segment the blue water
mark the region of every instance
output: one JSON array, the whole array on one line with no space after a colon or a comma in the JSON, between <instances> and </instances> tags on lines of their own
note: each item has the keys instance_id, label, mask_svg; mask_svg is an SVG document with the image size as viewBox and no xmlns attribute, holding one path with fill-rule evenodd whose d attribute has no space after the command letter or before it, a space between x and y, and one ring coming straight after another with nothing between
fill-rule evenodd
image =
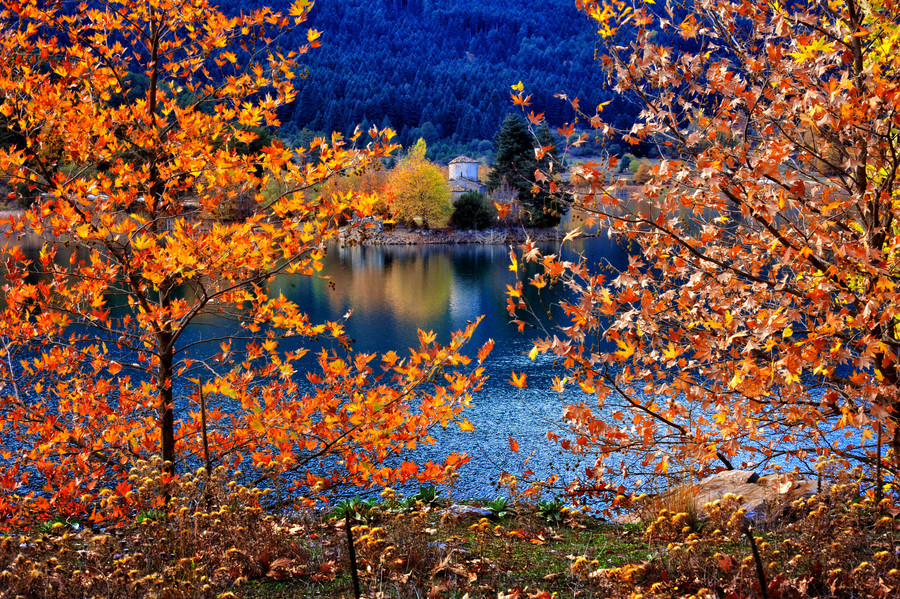
<instances>
[{"instance_id":1,"label":"blue water","mask_svg":"<svg viewBox=\"0 0 900 599\"><path fill-rule=\"evenodd\" d=\"M564 404L586 399L575 390L561 397L550 388L554 376L564 376L548 355L531 362L527 355L536 337L554 333L553 323L541 314L523 334L518 331L506 309L507 287L515 285L517 275L509 270L509 247L472 245L384 246L332 246L328 249L322 277L281 276L272 283L270 293L281 293L299 305L314 323L343 319L347 312L346 328L356 351L382 353L393 350L402 356L418 344L418 329L436 332L438 342L448 343L451 333L482 317L482 321L465 352L473 357L484 342L493 338L495 347L484 365L489 378L464 415L476 428L465 433L454 424L434 431L435 446L420 445L401 459L441 461L448 453L466 453L472 459L461 471L452 492L464 497L489 497L510 492L496 486L503 472L519 475L530 469L536 479L558 474L560 488L591 461L580 463L546 439L548 430L559 431ZM218 348L220 339L241 334L238 314L236 320L204 315L189 328L179 345L210 341L191 348L192 357L207 357ZM562 249L550 243L541 247L545 253L562 252L564 259L575 260L582 254L589 264L627 265L627 252L605 236L577 241ZM552 306L561 299L564 289L546 289L539 297L532 291L529 299L536 305ZM176 413L186 409L193 387L182 380L175 385ZM528 388L520 391L508 382L513 371L527 374ZM510 436L518 442L519 453L509 451ZM311 354L304 365L314 370L315 361ZM109 298L114 312L121 298ZM296 380L305 381L304 372L299 372ZM306 346L315 354L315 344Z\"/></svg>"},{"instance_id":2,"label":"blue water","mask_svg":"<svg viewBox=\"0 0 900 599\"><path fill-rule=\"evenodd\" d=\"M327 250L322 277L280 276L271 285L270 294L282 293L301 307L313 323L340 320L349 312L345 327L356 351L382 353L393 350L402 357L410 347L418 346L418 330L435 331L438 343L449 343L451 333L482 317L480 325L464 352L473 357L488 339L494 340L494 348L484 365L489 378L464 415L476 428L465 433L454 424L434 431L435 446L420 445L401 459L442 461L448 453L466 453L472 458L460 473L453 491L461 496L482 497L497 495L496 481L504 471L519 475L528 468L539 478L555 472L567 481L566 460L546 438L547 431L560 421L564 401L550 387L553 376L563 374L553 369L552 359L543 356L533 362L526 356L538 331L530 328L520 334L506 309L507 287L515 285L517 275L509 269L509 247L473 245L365 246L342 247L335 244ZM240 319L204 315L194 321L179 341L179 347L190 345L189 358L205 358L217 351L221 340L241 334ZM583 239L563 250L551 243L541 247L546 252L563 252L567 259L577 259L576 252L595 263L609 261L618 267L627 263L627 254L607 237ZM182 377L174 382L176 418L188 408L195 388ZM108 303L114 318L128 311L123 297L108 297ZM528 388L519 392L509 382L512 371L527 373ZM137 382L147 375L127 365L137 361L136 356L121 355L127 373ZM550 305L559 299L560 290L548 289L539 297L530 297ZM305 345L312 352L302 365L314 370L316 344ZM509 437L519 442L518 455L509 450ZM56 259L68 263L70 251L63 250ZM36 258L38 245L25 249ZM306 381L303 371L296 375L297 381ZM238 351L242 342L235 339L234 347ZM282 344L284 350L294 349L289 343ZM549 327L550 322L532 321Z\"/></svg>"},{"instance_id":3,"label":"blue water","mask_svg":"<svg viewBox=\"0 0 900 599\"><path fill-rule=\"evenodd\" d=\"M459 476L454 492L467 497L492 496L499 492L495 484L502 471L518 474L529 468L539 477L555 472L564 481L572 477L565 464L572 457L558 454L555 446L546 441L546 434L562 416L563 399L550 388L553 376L563 374L553 368L552 358L543 357L533 362L526 356L537 333L532 328L521 334L511 322L506 307L506 286L515 284L517 275L509 270L509 248L502 246L379 246L331 247L323 270L329 281L298 277L278 279L273 290L280 290L308 312L312 321L333 320L353 310L346 328L357 350L369 352L402 351L417 344L417 329L434 330L440 342L448 341L451 333L484 316L467 350L471 356L489 338L496 344L485 366L489 378L465 416L476 427L474 432L461 432L456 425L435 432L436 446L419 448L410 456L420 460L438 459L450 452L466 452L472 459ZM627 254L612 241L604 237L585 239L563 250L565 256L575 260L577 251L596 264L608 261L619 267L627 263ZM529 388L519 391L508 382L512 371L527 373ZM558 299L559 290L550 290L540 299L549 304ZM508 449L511 435L519 444L518 455ZM555 252L560 250L551 244L543 246L544 251Z\"/></svg>"}]
</instances>

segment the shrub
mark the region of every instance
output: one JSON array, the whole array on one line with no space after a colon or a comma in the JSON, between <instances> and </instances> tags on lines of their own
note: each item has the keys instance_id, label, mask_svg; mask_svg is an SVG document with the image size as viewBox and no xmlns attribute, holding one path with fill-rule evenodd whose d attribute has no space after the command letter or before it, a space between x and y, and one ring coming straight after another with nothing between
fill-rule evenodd
<instances>
[{"instance_id":1,"label":"shrub","mask_svg":"<svg viewBox=\"0 0 900 599\"><path fill-rule=\"evenodd\" d=\"M487 502L486 506L492 513L492 519L497 520L501 520L512 514L512 511L509 499L501 496L499 496L494 499Z\"/></svg>"},{"instance_id":2,"label":"shrub","mask_svg":"<svg viewBox=\"0 0 900 599\"><path fill-rule=\"evenodd\" d=\"M542 500L538 502L537 509L540 514L550 525L555 527L561 525L565 518L566 509L562 501L558 499L552 500Z\"/></svg>"},{"instance_id":3,"label":"shrub","mask_svg":"<svg viewBox=\"0 0 900 599\"><path fill-rule=\"evenodd\" d=\"M459 229L473 229L482 230L489 227L496 220L496 212L482 193L471 191L463 194L454 202L454 210L449 221L453 227Z\"/></svg>"},{"instance_id":4,"label":"shrub","mask_svg":"<svg viewBox=\"0 0 900 599\"><path fill-rule=\"evenodd\" d=\"M375 515L373 511L376 506L376 502L370 499L364 500L358 496L339 502L328 515L328 519L335 519L342 520L348 517L355 522L367 523L373 520Z\"/></svg>"},{"instance_id":5,"label":"shrub","mask_svg":"<svg viewBox=\"0 0 900 599\"><path fill-rule=\"evenodd\" d=\"M439 500L439 493L436 487L433 484L421 486L417 494L413 496L416 502L421 501L423 504L430 505L436 504Z\"/></svg>"}]
</instances>

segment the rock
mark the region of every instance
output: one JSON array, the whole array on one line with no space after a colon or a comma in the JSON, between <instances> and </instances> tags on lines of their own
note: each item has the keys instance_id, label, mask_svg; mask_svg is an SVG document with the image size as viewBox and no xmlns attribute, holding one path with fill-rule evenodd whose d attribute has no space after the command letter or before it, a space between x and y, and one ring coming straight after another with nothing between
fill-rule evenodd
<instances>
[{"instance_id":1,"label":"rock","mask_svg":"<svg viewBox=\"0 0 900 599\"><path fill-rule=\"evenodd\" d=\"M504 245L523 242L527 239L535 242L544 241L556 241L564 238L567 232L561 228L535 229L524 230L520 228L503 228L487 229L482 231L470 230L428 229L407 229L399 226L391 230L369 226L358 229L344 228L341 240L346 243L361 243L367 245L402 245L463 244ZM596 232L584 233L581 237L594 236Z\"/></svg>"},{"instance_id":2,"label":"rock","mask_svg":"<svg viewBox=\"0 0 900 599\"><path fill-rule=\"evenodd\" d=\"M753 471L731 470L717 473L695 484L687 485L689 494L694 496L693 505L700 519L705 519L709 516L703 506L708 503L718 500L728 494L742 495L745 501L743 505L750 503L756 504L764 500L765 490L758 484L749 482L755 475ZM685 490L678 489L682 494Z\"/></svg>"},{"instance_id":3,"label":"rock","mask_svg":"<svg viewBox=\"0 0 900 599\"><path fill-rule=\"evenodd\" d=\"M494 515L491 510L474 506L454 504L444 510L443 516L456 519L473 519L490 518Z\"/></svg>"},{"instance_id":4,"label":"rock","mask_svg":"<svg viewBox=\"0 0 900 599\"><path fill-rule=\"evenodd\" d=\"M791 503L797 499L815 494L817 490L817 483L788 474L769 476L759 476L747 471L726 471L711 476L696 484L695 505L699 516L702 520L707 514L703 506L722 497L728 493L742 496L743 500L741 506L746 509L747 517L754 522L771 521L780 517Z\"/></svg>"},{"instance_id":5,"label":"rock","mask_svg":"<svg viewBox=\"0 0 900 599\"><path fill-rule=\"evenodd\" d=\"M818 482L797 477L790 474L760 477L757 484L766 489L766 497L764 501L751 509L748 505L747 515L752 521L774 520L783 516L793 502L798 499L811 497L818 492Z\"/></svg>"},{"instance_id":6,"label":"rock","mask_svg":"<svg viewBox=\"0 0 900 599\"><path fill-rule=\"evenodd\" d=\"M773 521L784 515L787 508L797 499L814 495L817 491L817 483L788 474L768 476L759 476L752 471L740 470L729 470L717 473L699 482L676 487L650 500L647 506L635 513L623 514L615 520L621 523L635 523L642 518L655 517L655 513L661 509L667 508L677 511L684 511L688 508L692 509L699 520L706 520L709 515L704 506L722 498L727 494L739 495L743 497L740 506L746 509L747 517L754 522Z\"/></svg>"}]
</instances>

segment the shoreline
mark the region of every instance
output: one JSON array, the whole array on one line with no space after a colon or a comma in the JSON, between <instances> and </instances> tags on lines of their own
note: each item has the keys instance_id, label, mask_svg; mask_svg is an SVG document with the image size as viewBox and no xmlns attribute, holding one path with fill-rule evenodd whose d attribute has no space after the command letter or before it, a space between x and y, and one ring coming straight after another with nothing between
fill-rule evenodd
<instances>
[{"instance_id":1,"label":"shoreline","mask_svg":"<svg viewBox=\"0 0 900 599\"><path fill-rule=\"evenodd\" d=\"M337 237L341 244L378 245L504 245L524 242L528 239L535 242L561 241L570 232L559 227L540 229L508 228L495 228L482 230L412 229L375 230L375 227L344 227ZM597 231L583 232L578 237L593 237L597 235Z\"/></svg>"},{"instance_id":2,"label":"shoreline","mask_svg":"<svg viewBox=\"0 0 900 599\"><path fill-rule=\"evenodd\" d=\"M334 239L342 245L366 245L370 246L413 245L507 245L524 243L527 239L537 243L543 243L561 241L577 227L568 229L561 225L556 227L527 229L521 226L492 228L481 230L426 229L411 229L403 227L385 229L381 223L372 219L364 219L353 224L341 227ZM20 217L25 210L0 209L0 233L6 232L7 228L3 226L3 220L7 221L12 217ZM601 232L595 229L588 231L582 230L577 237L582 238L597 237Z\"/></svg>"}]
</instances>

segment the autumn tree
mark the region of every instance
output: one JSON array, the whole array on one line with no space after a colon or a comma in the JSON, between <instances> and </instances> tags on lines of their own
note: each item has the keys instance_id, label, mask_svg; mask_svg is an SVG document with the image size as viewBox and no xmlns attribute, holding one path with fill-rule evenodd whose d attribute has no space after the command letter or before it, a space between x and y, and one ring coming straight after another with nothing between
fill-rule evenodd
<instances>
[{"instance_id":1,"label":"autumn tree","mask_svg":"<svg viewBox=\"0 0 900 599\"><path fill-rule=\"evenodd\" d=\"M633 174L633 182L638 185L642 185L650 180L652 176L652 167L648 162L640 161Z\"/></svg>"},{"instance_id":2,"label":"autumn tree","mask_svg":"<svg viewBox=\"0 0 900 599\"><path fill-rule=\"evenodd\" d=\"M11 238L4 248L0 351L0 448L3 464L0 505L4 518L88 514L101 487L112 487L126 511L131 483L121 476L137 458L160 455L171 475L187 466L241 463L248 480L271 479L292 496L311 497L341 483L382 484L392 480L440 480L462 457L423 467L397 459L404 448L430 442L430 428L456 420L482 376L459 351L472 329L460 332L444 347L427 331L405 357L392 352L380 357L352 352L341 322L313 323L294 302L266 290L276 274L315 275L339 221L368 213L374 198L363 194L305 194L329 178L365 168L394 150L391 132L372 130L353 147L338 134L293 151L274 140L253 150L257 128L277 126L276 109L295 99L294 70L300 55L318 44L319 32L309 29L308 45L293 51L278 47L283 31L303 26L313 3L299 0L283 15L265 8L229 18L204 0L118 0L99 4L0 1L0 113L21 137L20 144L0 148L0 172L13 186L23 186L38 199L22 216L11 215L5 223ZM219 208L240 196L253 199L246 219L218 220ZM27 514L13 512L13 498L36 490ZM40 250L28 255L16 242L39 243Z\"/></svg>"},{"instance_id":3,"label":"autumn tree","mask_svg":"<svg viewBox=\"0 0 900 599\"><path fill-rule=\"evenodd\" d=\"M616 474L629 465L633 472L664 472L670 467L757 467L777 460L807 468L824 455L867 466L877 476L900 468L900 320L900 188L896 185L900 167L900 85L898 57L900 6L894 1L750 2L739 0L694 0L681 16L668 6L585 0L578 4L598 25L602 50L599 61L614 89L644 105L640 121L629 131L615 131L601 110L580 116L604 135L623 134L631 143L656 142L663 159L653 167L637 201L621 202L615 198L612 174L595 167L586 179L592 187L580 203L632 251L628 266L619 271L544 253L531 244L524 249L524 261L543 264L542 272L523 285L563 281L573 294L561 304L566 314L560 328L535 345L534 354L551 353L567 371L559 386L574 385L583 395L565 410L570 436L550 437L592 461L575 487L590 491L612 490ZM512 314L524 306L521 284L510 297ZM583 135L570 129L568 143L578 143Z\"/></svg>"},{"instance_id":4,"label":"autumn tree","mask_svg":"<svg viewBox=\"0 0 900 599\"><path fill-rule=\"evenodd\" d=\"M388 189L393 201L396 218L400 221L411 223L417 222L427 227L442 227L446 225L452 212L451 198L447 179L438 167L425 158L427 148L424 140L420 139L399 162L390 173L388 179Z\"/></svg>"}]
</instances>

